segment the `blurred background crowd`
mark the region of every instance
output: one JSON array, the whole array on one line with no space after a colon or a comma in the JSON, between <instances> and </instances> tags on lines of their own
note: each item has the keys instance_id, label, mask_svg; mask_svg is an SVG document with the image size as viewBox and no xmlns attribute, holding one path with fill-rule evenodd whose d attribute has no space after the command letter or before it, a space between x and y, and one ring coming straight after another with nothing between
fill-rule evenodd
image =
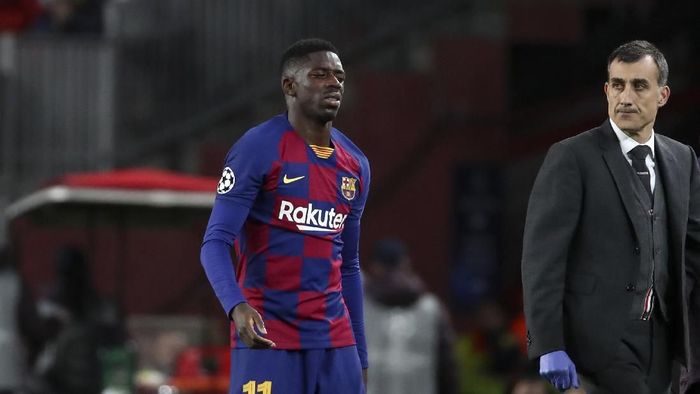
<instances>
[{"instance_id":1,"label":"blurred background crowd","mask_svg":"<svg viewBox=\"0 0 700 394\"><path fill-rule=\"evenodd\" d=\"M228 377L228 325L199 265L199 248L225 152L247 128L285 109L279 87L278 60L286 46L300 38L318 36L336 44L348 76L343 106L335 125L349 135L369 158L374 179L363 221L361 254L366 286L371 376L386 376L385 381L410 382L410 377L427 376L436 393L547 393L547 387L526 358L520 279L521 238L527 200L533 178L550 143L601 124L607 115L603 87L607 54L621 43L637 38L654 42L669 59L671 98L657 120L656 130L699 149L700 35L696 20L700 9L697 1L639 0L371 0L0 0L0 222L0 393L224 393ZM374 393L414 392L396 385L371 387ZM416 320L429 328L418 330Z\"/></svg>"}]
</instances>

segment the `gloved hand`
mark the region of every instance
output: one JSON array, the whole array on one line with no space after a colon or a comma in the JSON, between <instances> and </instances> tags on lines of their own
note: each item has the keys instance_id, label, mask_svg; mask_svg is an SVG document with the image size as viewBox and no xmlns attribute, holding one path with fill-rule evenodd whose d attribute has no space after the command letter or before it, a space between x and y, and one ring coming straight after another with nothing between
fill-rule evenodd
<instances>
[{"instance_id":1,"label":"gloved hand","mask_svg":"<svg viewBox=\"0 0 700 394\"><path fill-rule=\"evenodd\" d=\"M539 373L560 391L566 390L572 387L579 388L579 382L575 366L565 351L554 351L540 356L540 368Z\"/></svg>"}]
</instances>

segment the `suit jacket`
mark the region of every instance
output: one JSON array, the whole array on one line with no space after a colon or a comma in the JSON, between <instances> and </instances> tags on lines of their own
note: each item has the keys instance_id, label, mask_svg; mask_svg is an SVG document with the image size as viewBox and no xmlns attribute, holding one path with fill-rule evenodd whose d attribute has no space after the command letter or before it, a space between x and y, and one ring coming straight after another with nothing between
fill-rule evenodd
<instances>
[{"instance_id":1,"label":"suit jacket","mask_svg":"<svg viewBox=\"0 0 700 394\"><path fill-rule=\"evenodd\" d=\"M623 154L610 122L606 121L601 126L554 144L549 151L535 181L529 203L523 241L522 274L529 354L531 359L555 350L565 350L581 372L593 372L606 367L616 351L632 306L633 295L628 284L633 284L638 276L640 264L639 248L643 226L649 217L641 207L638 192L633 183L636 176ZM670 324L675 356L685 364L690 356L689 335L699 335L700 326L689 332L689 312L700 315L700 300L689 304L689 295L700 273L700 172L695 154L689 146L655 133L655 163L665 189L668 229L669 289L675 289L670 299L675 318Z\"/></svg>"}]
</instances>

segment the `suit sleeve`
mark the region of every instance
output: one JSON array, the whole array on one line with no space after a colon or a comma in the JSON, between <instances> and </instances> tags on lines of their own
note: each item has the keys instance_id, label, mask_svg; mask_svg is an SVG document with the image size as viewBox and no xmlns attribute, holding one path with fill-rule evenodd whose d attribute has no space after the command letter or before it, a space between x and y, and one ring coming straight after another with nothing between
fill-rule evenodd
<instances>
[{"instance_id":1,"label":"suit sleeve","mask_svg":"<svg viewBox=\"0 0 700 394\"><path fill-rule=\"evenodd\" d=\"M682 370L681 380L682 392L686 393L700 391L700 170L695 153L691 150L691 171L687 234L686 235L686 259L685 263L686 269L688 300L690 348L690 364Z\"/></svg>"},{"instance_id":2,"label":"suit sleeve","mask_svg":"<svg viewBox=\"0 0 700 394\"><path fill-rule=\"evenodd\" d=\"M343 243L341 272L342 290L343 298L349 313L358 353L362 368L367 370L368 366L367 350L364 327L363 306L363 292L360 272L359 251L360 221L364 208L369 190L370 178L369 166L365 163L363 170L359 199L352 209L345 222L344 230L341 235Z\"/></svg>"},{"instance_id":3,"label":"suit sleeve","mask_svg":"<svg viewBox=\"0 0 700 394\"><path fill-rule=\"evenodd\" d=\"M246 301L237 283L232 260L230 255L232 246L239 234L262 185L268 164L263 155L260 154L260 145L251 135L244 135L232 148L226 157L224 173L217 189L217 194L204 237L200 255L200 259L208 279L227 316L230 316L230 311L238 304ZM233 174L233 182L224 183L224 177L230 179Z\"/></svg>"},{"instance_id":4,"label":"suit sleeve","mask_svg":"<svg viewBox=\"0 0 700 394\"><path fill-rule=\"evenodd\" d=\"M563 303L568 253L572 239L577 228L581 207L583 189L580 169L571 148L562 143L557 143L550 148L536 178L529 201L523 239L522 276L525 318L528 330L528 353L531 359L555 350L565 350L563 322Z\"/></svg>"}]
</instances>

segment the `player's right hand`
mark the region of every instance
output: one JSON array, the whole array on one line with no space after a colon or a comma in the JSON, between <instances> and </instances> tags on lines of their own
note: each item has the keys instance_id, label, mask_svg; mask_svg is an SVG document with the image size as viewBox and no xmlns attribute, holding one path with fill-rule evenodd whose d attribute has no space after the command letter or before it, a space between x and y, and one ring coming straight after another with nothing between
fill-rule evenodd
<instances>
[{"instance_id":1,"label":"player's right hand","mask_svg":"<svg viewBox=\"0 0 700 394\"><path fill-rule=\"evenodd\" d=\"M258 331L263 334L267 334L263 320L259 313L247 303L240 303L231 311L231 317L235 325L239 337L244 343L248 347L252 349L266 349L276 347L274 342L259 335Z\"/></svg>"}]
</instances>

